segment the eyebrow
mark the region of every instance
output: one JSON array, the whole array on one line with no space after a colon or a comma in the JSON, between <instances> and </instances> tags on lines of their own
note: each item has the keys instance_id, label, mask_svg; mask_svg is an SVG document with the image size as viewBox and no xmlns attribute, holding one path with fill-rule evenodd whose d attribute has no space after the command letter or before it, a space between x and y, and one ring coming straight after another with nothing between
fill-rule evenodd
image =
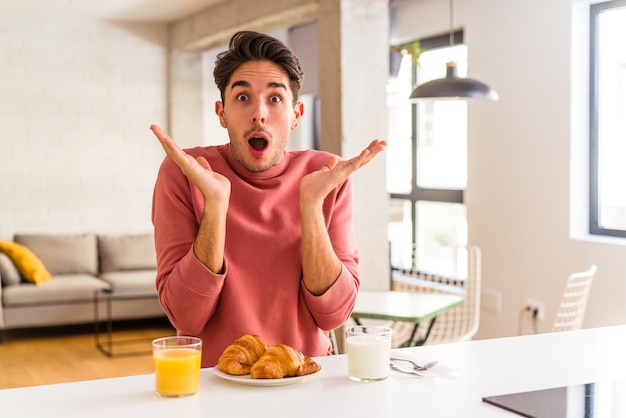
<instances>
[{"instance_id":1,"label":"eyebrow","mask_svg":"<svg viewBox=\"0 0 626 418\"><path fill-rule=\"evenodd\" d=\"M236 87L239 86L246 87L250 87L250 83L244 80L236 80L238 81L234 81L231 85L231 89ZM287 89L286 85L280 82L269 82L267 85L268 88L281 88L287 90Z\"/></svg>"}]
</instances>

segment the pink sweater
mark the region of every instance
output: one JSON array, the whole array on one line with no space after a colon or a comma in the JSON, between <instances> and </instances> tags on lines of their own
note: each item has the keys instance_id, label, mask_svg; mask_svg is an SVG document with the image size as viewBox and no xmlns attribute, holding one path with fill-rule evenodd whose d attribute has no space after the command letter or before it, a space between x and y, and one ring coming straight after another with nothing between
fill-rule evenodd
<instances>
[{"instance_id":1,"label":"pink sweater","mask_svg":"<svg viewBox=\"0 0 626 418\"><path fill-rule=\"evenodd\" d=\"M310 356L328 355L330 351L328 331L341 326L351 314L359 285L358 254L352 226L351 182L347 180L328 195L323 206L328 231L336 253L343 264L340 276L328 291L317 297L306 290L302 281L301 234L298 190L300 179L305 175L322 167L330 154L314 151L286 152L282 163L265 172L253 173L244 168L232 157L229 144L215 147L198 147L185 151L194 156L204 156L215 170L231 181L231 194L226 229L225 274L214 274L195 257L192 249L204 207L204 198L198 189L189 182L172 160L166 158L159 171L154 192L152 218L154 226L158 268L156 283L160 301L167 315L179 334L198 336L203 340L202 367L213 367L225 348L244 333L260 334L269 344L286 343Z\"/></svg>"}]
</instances>

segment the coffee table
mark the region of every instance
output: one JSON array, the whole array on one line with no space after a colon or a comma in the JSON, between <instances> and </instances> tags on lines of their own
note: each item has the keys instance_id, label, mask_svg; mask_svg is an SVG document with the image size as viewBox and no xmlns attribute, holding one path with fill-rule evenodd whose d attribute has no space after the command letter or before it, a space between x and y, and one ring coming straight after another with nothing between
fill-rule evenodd
<instances>
[{"instance_id":1,"label":"coffee table","mask_svg":"<svg viewBox=\"0 0 626 418\"><path fill-rule=\"evenodd\" d=\"M104 354L110 357L114 357L114 346L135 345L141 342L152 340L148 338L138 338L119 340L113 341L113 327L112 302L124 300L157 299L159 295L153 290L129 289L125 290L105 289L94 290L93 304L94 308L94 337L96 347ZM140 350L123 350L123 352L115 355L139 355L151 353L151 345L150 349ZM105 323L106 333L106 339L102 342L100 326L101 321ZM100 318L100 304L102 301L105 305L105 314L104 318Z\"/></svg>"}]
</instances>

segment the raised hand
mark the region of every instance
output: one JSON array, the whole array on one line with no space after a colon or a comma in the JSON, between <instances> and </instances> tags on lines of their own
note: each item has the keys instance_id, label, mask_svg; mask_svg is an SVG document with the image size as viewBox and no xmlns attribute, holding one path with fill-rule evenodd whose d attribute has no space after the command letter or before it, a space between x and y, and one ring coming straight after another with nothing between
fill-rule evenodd
<instances>
[{"instance_id":1,"label":"raised hand","mask_svg":"<svg viewBox=\"0 0 626 418\"><path fill-rule=\"evenodd\" d=\"M222 202L227 202L230 196L230 183L227 178L213 170L207 160L203 157L196 158L184 152L171 138L164 130L157 125L153 124L150 128L160 142L167 155L174 161L189 180L199 188L207 201Z\"/></svg>"},{"instance_id":2,"label":"raised hand","mask_svg":"<svg viewBox=\"0 0 626 418\"><path fill-rule=\"evenodd\" d=\"M344 181L353 173L368 163L379 153L385 149L387 142L383 140L373 140L359 155L348 160L340 161L338 157L334 156L330 157L320 169L303 177L300 184L300 206L317 205L321 204L328 193Z\"/></svg>"},{"instance_id":3,"label":"raised hand","mask_svg":"<svg viewBox=\"0 0 626 418\"><path fill-rule=\"evenodd\" d=\"M334 283L342 270L342 264L334 249L324 221L324 215L322 209L323 201L332 190L344 181L353 173L365 165L387 146L387 141L374 140L357 156L349 160L341 161L336 156L330 157L320 169L303 177L300 183L300 207L302 227L303 284L313 295L321 295Z\"/></svg>"}]
</instances>

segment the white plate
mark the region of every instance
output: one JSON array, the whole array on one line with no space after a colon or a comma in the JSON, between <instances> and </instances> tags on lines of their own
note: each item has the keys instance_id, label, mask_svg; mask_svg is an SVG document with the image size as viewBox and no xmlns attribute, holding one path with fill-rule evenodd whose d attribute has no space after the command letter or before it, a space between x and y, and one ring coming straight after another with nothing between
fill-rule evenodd
<instances>
[{"instance_id":1,"label":"white plate","mask_svg":"<svg viewBox=\"0 0 626 418\"><path fill-rule=\"evenodd\" d=\"M215 374L220 378L245 385L256 386L278 386L289 385L301 382L311 376L313 376L321 372L321 369L317 372L308 375L291 377L276 379L252 379L249 374L240 376L232 375L222 372L216 366L213 370Z\"/></svg>"}]
</instances>

